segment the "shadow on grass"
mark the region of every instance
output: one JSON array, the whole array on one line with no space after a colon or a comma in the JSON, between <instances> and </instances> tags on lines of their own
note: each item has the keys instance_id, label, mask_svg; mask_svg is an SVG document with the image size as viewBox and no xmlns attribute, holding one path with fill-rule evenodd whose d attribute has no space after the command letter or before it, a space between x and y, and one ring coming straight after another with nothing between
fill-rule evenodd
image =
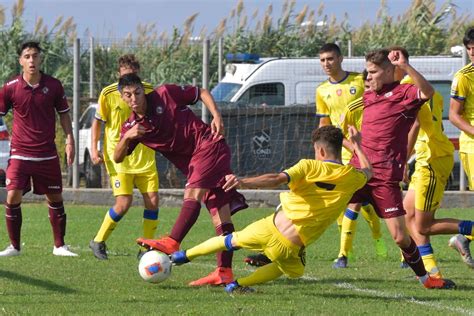
<instances>
[{"instance_id":1,"label":"shadow on grass","mask_svg":"<svg viewBox=\"0 0 474 316\"><path fill-rule=\"evenodd\" d=\"M34 278L19 274L14 272L8 271L0 270L0 278L9 279L14 281L18 281L32 286L40 287L47 290L57 292L64 294L74 294L78 292L77 290L67 287L58 284L53 282Z\"/></svg>"}]
</instances>

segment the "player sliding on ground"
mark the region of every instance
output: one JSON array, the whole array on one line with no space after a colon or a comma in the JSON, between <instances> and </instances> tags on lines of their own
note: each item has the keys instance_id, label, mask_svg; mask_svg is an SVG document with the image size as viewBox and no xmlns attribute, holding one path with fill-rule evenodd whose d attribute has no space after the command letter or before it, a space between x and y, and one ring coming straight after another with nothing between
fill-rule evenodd
<instances>
[{"instance_id":1,"label":"player sliding on ground","mask_svg":"<svg viewBox=\"0 0 474 316\"><path fill-rule=\"evenodd\" d=\"M225 236L214 237L188 250L175 252L171 256L171 260L178 265L188 262L199 256L225 250L231 251L244 248L263 252L272 262L257 269L247 277L239 278L226 286L225 290L229 293L236 291L253 291L248 286L273 280L284 274L293 278L302 277L305 266L305 248L319 238L329 225L336 221L341 209L348 203L354 192L362 187L372 176L371 166L360 146L360 134L351 126L349 139L361 161L360 171L349 165L343 165L341 159L343 135L340 129L330 125L322 127L313 131L312 138L315 154L315 160L306 159L300 160L296 165L280 173L268 174L255 177L238 179L234 174L226 176L227 181L223 187L226 191L239 187L246 188L273 188L287 183L291 191L280 193L281 209L272 215L251 224L242 230Z\"/></svg>"}]
</instances>

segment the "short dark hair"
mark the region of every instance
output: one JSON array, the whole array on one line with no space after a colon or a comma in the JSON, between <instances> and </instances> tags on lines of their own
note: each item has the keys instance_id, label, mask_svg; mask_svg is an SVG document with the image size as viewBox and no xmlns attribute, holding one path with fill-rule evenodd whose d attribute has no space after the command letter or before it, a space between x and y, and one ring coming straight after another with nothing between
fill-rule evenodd
<instances>
[{"instance_id":1,"label":"short dark hair","mask_svg":"<svg viewBox=\"0 0 474 316\"><path fill-rule=\"evenodd\" d=\"M400 46L394 45L396 46L391 46L387 48L387 50L392 51L400 51L405 58L405 59L409 60L409 54L407 49L402 46Z\"/></svg>"},{"instance_id":2,"label":"short dark hair","mask_svg":"<svg viewBox=\"0 0 474 316\"><path fill-rule=\"evenodd\" d=\"M140 70L140 64L138 60L136 58L134 54L127 54L120 57L119 56L118 63L118 70L123 67L128 68L137 69L135 70Z\"/></svg>"},{"instance_id":3,"label":"short dark hair","mask_svg":"<svg viewBox=\"0 0 474 316\"><path fill-rule=\"evenodd\" d=\"M373 51L372 51L366 54L365 58L367 62L370 62L380 67L385 68L392 65L388 57L390 51L386 49L381 49Z\"/></svg>"},{"instance_id":4,"label":"short dark hair","mask_svg":"<svg viewBox=\"0 0 474 316\"><path fill-rule=\"evenodd\" d=\"M118 86L118 90L121 92L124 87L133 86L138 86L143 87L142 81L138 75L134 73L129 73L119 78Z\"/></svg>"},{"instance_id":5,"label":"short dark hair","mask_svg":"<svg viewBox=\"0 0 474 316\"><path fill-rule=\"evenodd\" d=\"M474 27L471 27L467 29L463 38L463 43L466 48L470 44L474 44Z\"/></svg>"},{"instance_id":6,"label":"short dark hair","mask_svg":"<svg viewBox=\"0 0 474 316\"><path fill-rule=\"evenodd\" d=\"M364 81L367 80L368 76L368 72L367 69L364 69L362 73L362 76Z\"/></svg>"},{"instance_id":7,"label":"short dark hair","mask_svg":"<svg viewBox=\"0 0 474 316\"><path fill-rule=\"evenodd\" d=\"M342 55L341 51L338 45L334 43L326 43L320 48L319 53L320 54L328 52L336 52L337 55L340 56Z\"/></svg>"},{"instance_id":8,"label":"short dark hair","mask_svg":"<svg viewBox=\"0 0 474 316\"><path fill-rule=\"evenodd\" d=\"M339 156L341 153L343 141L344 136L343 135L342 130L332 125L327 125L313 130L312 135L312 140L313 144L317 144L322 146L328 151L337 156Z\"/></svg>"},{"instance_id":9,"label":"short dark hair","mask_svg":"<svg viewBox=\"0 0 474 316\"><path fill-rule=\"evenodd\" d=\"M35 41L28 41L23 43L22 43L18 49L17 53L20 57L22 53L25 49L31 48L35 48L34 49L38 50L38 52L41 52L42 50L40 46L39 42Z\"/></svg>"}]
</instances>

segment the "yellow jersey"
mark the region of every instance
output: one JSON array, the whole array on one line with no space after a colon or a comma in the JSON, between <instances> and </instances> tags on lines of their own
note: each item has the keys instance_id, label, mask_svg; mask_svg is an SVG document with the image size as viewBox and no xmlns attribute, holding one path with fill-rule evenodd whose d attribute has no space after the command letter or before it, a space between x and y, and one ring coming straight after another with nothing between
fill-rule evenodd
<instances>
[{"instance_id":1,"label":"yellow jersey","mask_svg":"<svg viewBox=\"0 0 474 316\"><path fill-rule=\"evenodd\" d=\"M472 125L474 125L474 65L471 63L460 69L454 76L451 88L451 98L457 99L464 102L464 107L463 118ZM465 153L474 153L474 135L469 135L462 131L459 140L459 151Z\"/></svg>"},{"instance_id":2,"label":"yellow jersey","mask_svg":"<svg viewBox=\"0 0 474 316\"><path fill-rule=\"evenodd\" d=\"M332 82L328 79L319 85L316 90L316 115L320 117L329 117L333 126L340 127L339 123L347 105L362 96L364 91L364 81L361 73L348 72L345 78L338 82ZM343 161L349 161L352 155L352 153L343 147L342 156Z\"/></svg>"},{"instance_id":3,"label":"yellow jersey","mask_svg":"<svg viewBox=\"0 0 474 316\"><path fill-rule=\"evenodd\" d=\"M366 174L350 165L343 165L336 162L304 159L299 161L296 165L284 171L289 177L289 191L280 193L280 200L282 205L282 209L295 226L303 243L308 245L317 239L336 218L340 215L341 211L345 209L352 196L356 191L364 186L367 181Z\"/></svg>"},{"instance_id":4,"label":"yellow jersey","mask_svg":"<svg viewBox=\"0 0 474 316\"><path fill-rule=\"evenodd\" d=\"M339 125L346 139L349 137L348 129L349 125L353 126L360 132L363 118L363 107L364 109L363 97L361 97L348 104L340 120ZM345 165L348 163L352 157L352 153L347 149L345 150L350 154L342 157L342 159Z\"/></svg>"},{"instance_id":5,"label":"yellow jersey","mask_svg":"<svg viewBox=\"0 0 474 316\"><path fill-rule=\"evenodd\" d=\"M416 159L417 163L422 165L427 166L432 159L448 156L452 156L454 153L454 146L446 135L444 134L442 120L443 122L443 96L436 90L432 98L421 106L417 116L420 126L420 128L414 149L415 149ZM405 76L400 83L414 84L412 78L408 76Z\"/></svg>"},{"instance_id":6,"label":"yellow jersey","mask_svg":"<svg viewBox=\"0 0 474 316\"><path fill-rule=\"evenodd\" d=\"M431 100L422 105L418 114L418 118L420 125L420 130L415 144L416 162L427 166L431 160L436 158L448 156L453 156L454 152L454 146L449 139L444 133L442 124L443 98L439 92L435 92L435 94Z\"/></svg>"},{"instance_id":7,"label":"yellow jersey","mask_svg":"<svg viewBox=\"0 0 474 316\"><path fill-rule=\"evenodd\" d=\"M95 118L105 123L103 150L104 161L109 175L115 175L118 173L129 173L134 174L139 173L152 172L156 170L155 155L155 151L141 144L138 145L131 155L125 157L124 161L118 164L114 162L112 158L114 153L115 148L120 139L120 134L122 125L131 114L131 110L128 105L122 99L118 87L118 83L113 83L102 90L98 101L99 105L95 115ZM143 83L146 94L153 91L153 86L147 83Z\"/></svg>"}]
</instances>

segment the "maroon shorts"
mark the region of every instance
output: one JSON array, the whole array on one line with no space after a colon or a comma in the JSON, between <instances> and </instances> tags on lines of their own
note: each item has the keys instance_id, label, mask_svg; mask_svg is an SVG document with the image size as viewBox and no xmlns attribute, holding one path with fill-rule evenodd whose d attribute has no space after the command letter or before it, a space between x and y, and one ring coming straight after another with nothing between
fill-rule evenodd
<instances>
[{"instance_id":1,"label":"maroon shorts","mask_svg":"<svg viewBox=\"0 0 474 316\"><path fill-rule=\"evenodd\" d=\"M221 207L229 204L231 215L239 211L248 207L244 196L235 190L226 192L221 188L225 181L225 176L232 173L231 166L231 154L230 149L225 140L216 142L210 142L200 146L200 149L194 152L190 160L188 167L187 188L202 188L209 189L209 192L203 197L202 202L205 204L211 215L215 215Z\"/></svg>"},{"instance_id":2,"label":"maroon shorts","mask_svg":"<svg viewBox=\"0 0 474 316\"><path fill-rule=\"evenodd\" d=\"M6 186L7 190L23 190L25 193L31 190L31 179L33 183L33 193L38 194L53 194L62 192L62 179L59 160L57 156L56 158L42 161L36 161L13 159L9 159L6 175Z\"/></svg>"},{"instance_id":3,"label":"maroon shorts","mask_svg":"<svg viewBox=\"0 0 474 316\"><path fill-rule=\"evenodd\" d=\"M350 202L353 203L361 203L368 202L373 205L377 215L381 218L390 218L399 217L405 215L406 213L403 207L403 198L401 189L398 182L371 181L354 194Z\"/></svg>"}]
</instances>

